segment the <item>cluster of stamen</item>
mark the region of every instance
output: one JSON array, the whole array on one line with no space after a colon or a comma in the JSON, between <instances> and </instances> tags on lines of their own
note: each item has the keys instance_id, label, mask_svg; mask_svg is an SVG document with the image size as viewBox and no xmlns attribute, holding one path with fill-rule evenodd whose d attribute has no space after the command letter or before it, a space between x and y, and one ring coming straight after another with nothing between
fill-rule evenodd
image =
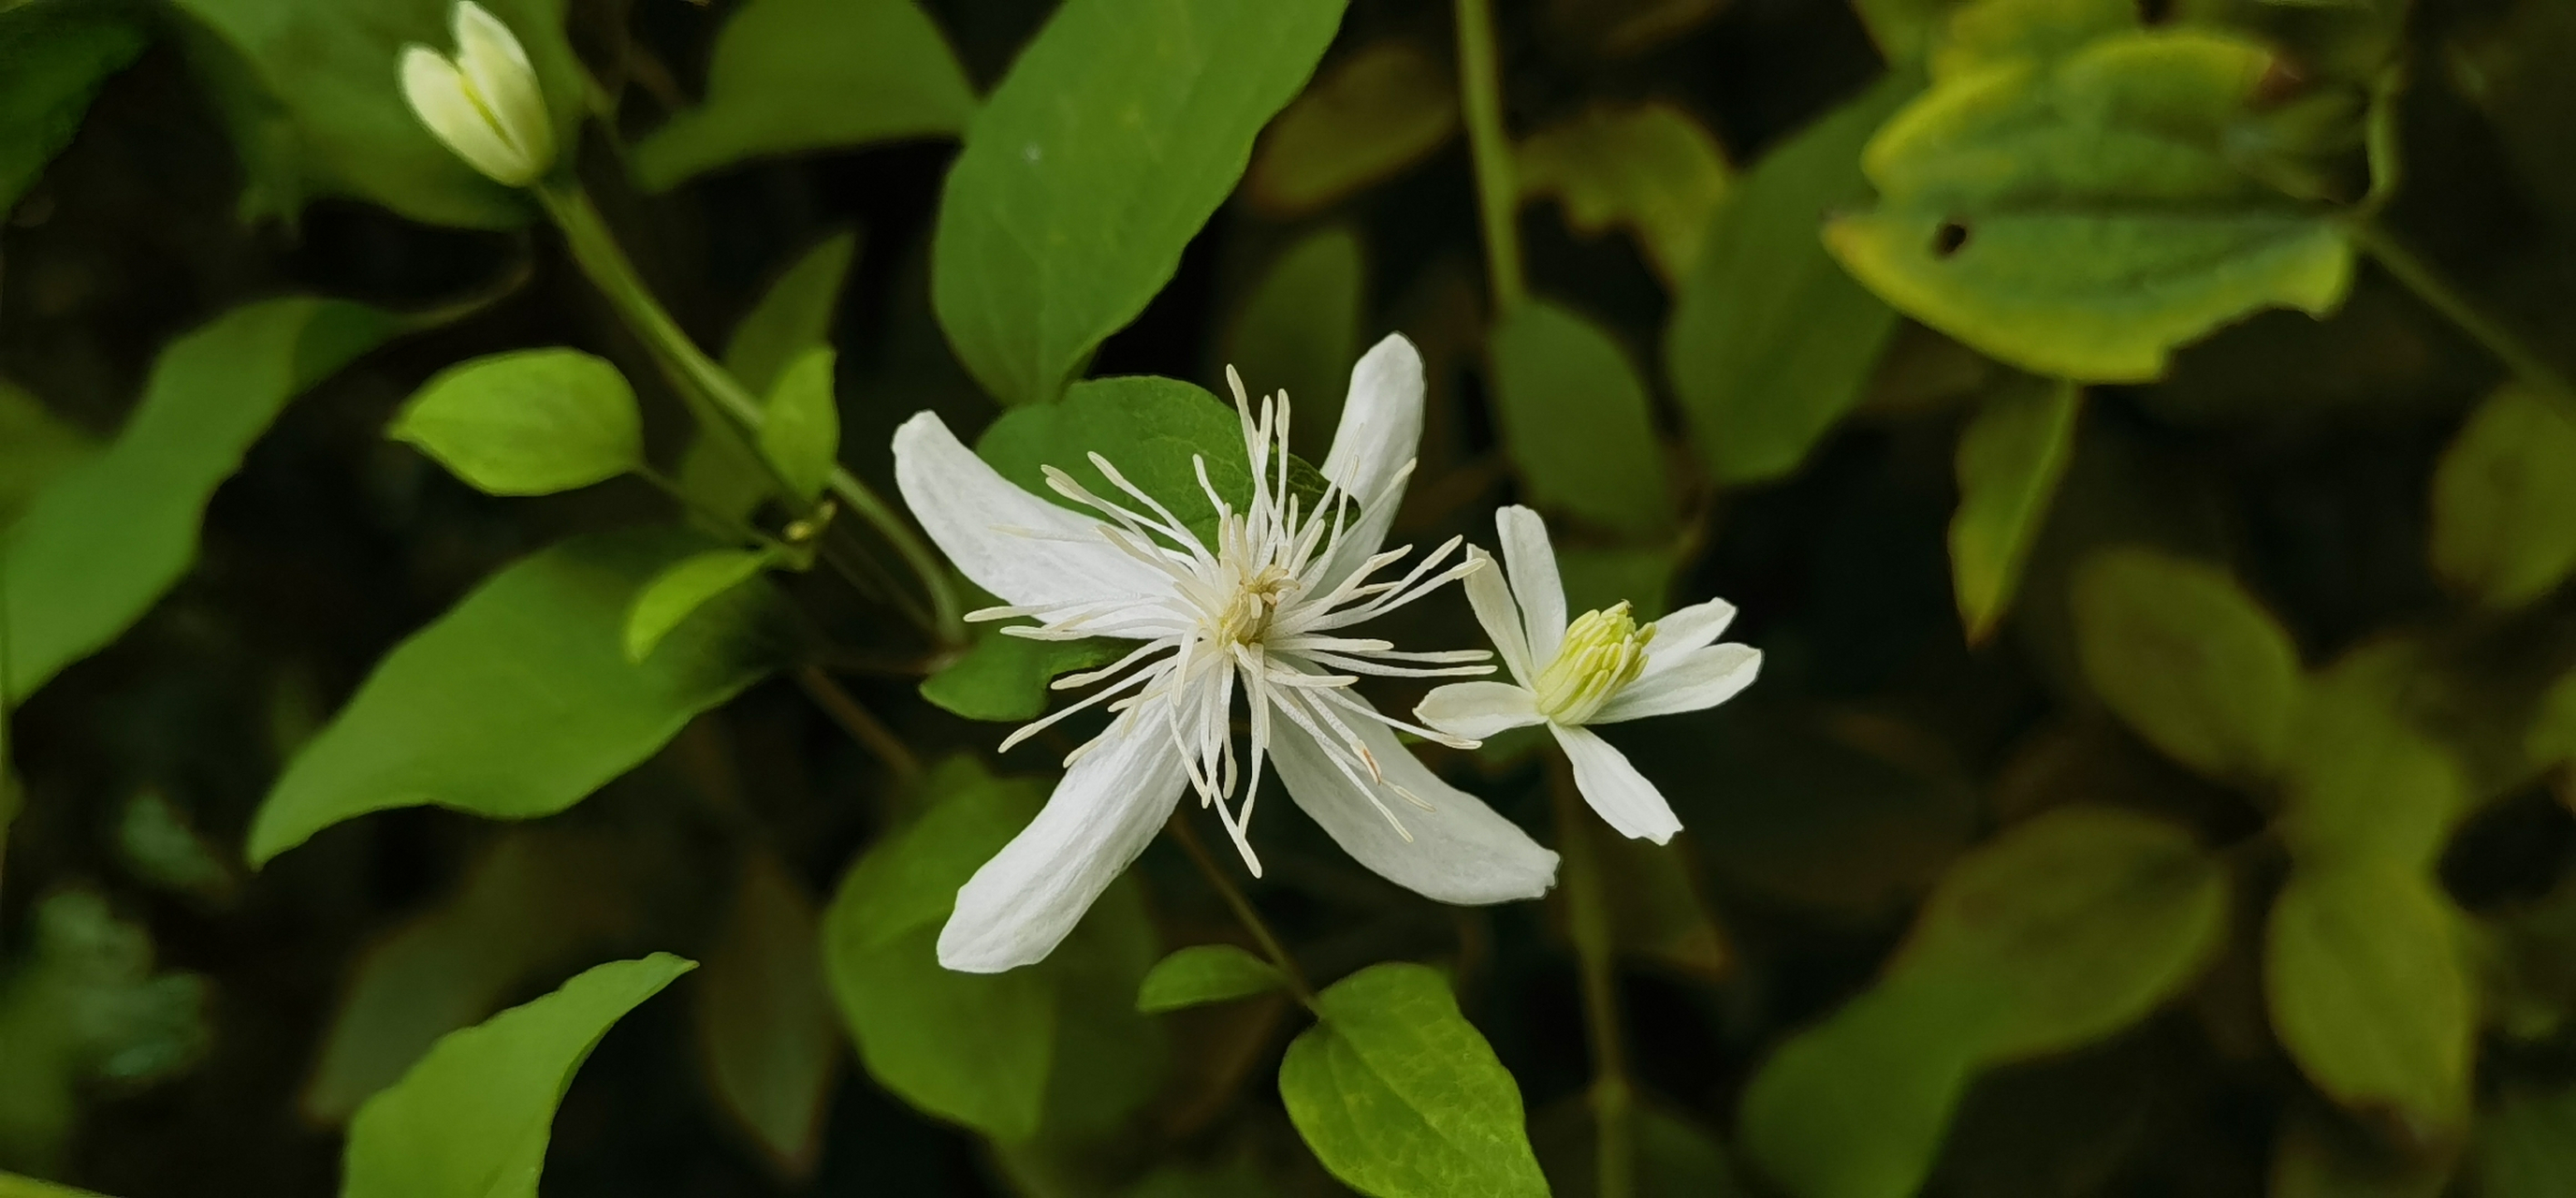
<instances>
[{"instance_id":1,"label":"cluster of stamen","mask_svg":"<svg viewBox=\"0 0 2576 1198\"><path fill-rule=\"evenodd\" d=\"M1631 616L1629 603L1623 601L1608 609L1591 611L1573 621L1555 658L1541 670L1533 688L1540 713L1561 724L1580 724L1589 720L1608 700L1641 675L1646 663L1646 648L1657 630L1651 624L1639 629Z\"/></svg>"},{"instance_id":2,"label":"cluster of stamen","mask_svg":"<svg viewBox=\"0 0 2576 1198\"><path fill-rule=\"evenodd\" d=\"M1213 806L1253 875L1262 871L1246 837L1276 717L1308 734L1404 840L1413 838L1378 792L1387 790L1428 812L1429 804L1386 778L1353 724L1371 720L1463 749L1477 743L1386 716L1344 692L1361 676L1440 677L1491 674L1486 650L1404 652L1383 640L1338 635L1343 630L1411 602L1483 566L1471 556L1442 568L1463 542L1454 537L1397 579L1370 581L1410 552L1409 547L1377 553L1340 578L1327 577L1337 545L1353 512L1396 502L1412 464L1397 470L1376 495L1353 496L1332 483L1310 510L1290 488L1289 409L1285 393L1263 398L1256 413L1233 370L1228 371L1253 480L1250 502L1239 510L1211 483L1204 458L1194 458L1197 482L1218 516L1212 545L1096 452L1088 460L1125 500L1100 496L1060 469L1044 469L1051 489L1102 516L1095 535L1170 579L1169 591L1109 594L1049 604L991 608L968 614L971 621L1034 617L1038 625L1007 627L1004 633L1044 641L1118 635L1144 643L1106 668L1059 678L1054 689L1109 683L1082 700L1019 729L1002 743L1005 750L1076 712L1102 703L1116 715L1108 729L1067 756L1068 766L1110 736L1152 731L1133 727L1152 700L1167 700L1159 711L1203 806ZM1249 768L1238 769L1233 732L1234 695L1241 688L1249 712Z\"/></svg>"}]
</instances>

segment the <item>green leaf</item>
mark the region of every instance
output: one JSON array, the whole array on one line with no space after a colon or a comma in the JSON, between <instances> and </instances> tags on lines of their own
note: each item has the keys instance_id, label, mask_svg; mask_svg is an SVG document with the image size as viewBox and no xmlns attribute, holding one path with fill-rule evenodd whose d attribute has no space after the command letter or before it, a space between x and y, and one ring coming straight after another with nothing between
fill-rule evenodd
<instances>
[{"instance_id":1,"label":"green leaf","mask_svg":"<svg viewBox=\"0 0 2576 1198\"><path fill-rule=\"evenodd\" d=\"M1373 1197L1546 1195L1549 1191L1527 1137L1519 1088L1481 1035L1461 1015L1445 977L1426 966L1389 962L1369 967L1333 985L1318 996L1323 1019L1293 1040L1280 1067L1279 1088L1292 1122L1316 1156L1337 1179Z\"/></svg>"},{"instance_id":2,"label":"green leaf","mask_svg":"<svg viewBox=\"0 0 2576 1198\"><path fill-rule=\"evenodd\" d=\"M404 46L417 43L452 52L451 0L371 0L367 3L310 4L295 0L176 0L177 7L214 34L228 54L218 69L222 78L255 93L270 143L247 148L294 175L299 193L356 196L425 223L478 228L517 228L537 213L526 195L485 178L432 136L408 106L399 87L396 64ZM565 0L489 0L483 6L509 26L535 68L564 158L569 160L581 118L589 110L585 73L563 33ZM277 215L292 217L297 195Z\"/></svg>"},{"instance_id":3,"label":"green leaf","mask_svg":"<svg viewBox=\"0 0 2576 1198\"><path fill-rule=\"evenodd\" d=\"M2276 1137L2268 1190L2269 1198L2439 1198L2446 1193L2458 1158L2450 1152L2408 1153L2378 1142L2378 1138L2312 1104L2304 1104L2286 1120Z\"/></svg>"},{"instance_id":4,"label":"green leaf","mask_svg":"<svg viewBox=\"0 0 2576 1198\"><path fill-rule=\"evenodd\" d=\"M2441 457L2431 485L2431 559L2437 574L2456 591L2490 609L2506 610L2524 606L2556 588L2576 566L2576 427L2561 411L2522 387L2508 385L2482 403Z\"/></svg>"},{"instance_id":5,"label":"green leaf","mask_svg":"<svg viewBox=\"0 0 2576 1198\"><path fill-rule=\"evenodd\" d=\"M1991 397L1962 433L1955 458L1960 500L1949 529L1954 596L1970 644L1988 640L2008 609L2073 452L2082 392L2070 382L2008 388Z\"/></svg>"},{"instance_id":6,"label":"green leaf","mask_svg":"<svg viewBox=\"0 0 2576 1198\"><path fill-rule=\"evenodd\" d=\"M1187 946L1161 959L1142 981L1135 1003L1140 1012L1155 1014L1258 995L1282 989L1286 982L1274 966L1238 946L1223 944Z\"/></svg>"},{"instance_id":7,"label":"green leaf","mask_svg":"<svg viewBox=\"0 0 2576 1198\"><path fill-rule=\"evenodd\" d=\"M1177 269L1182 249L1236 185L1257 132L1302 86L1341 22L1342 0L1067 0L1028 46L974 120L944 189L933 249L934 310L960 360L991 394L1013 404L1050 401L1102 340L1134 318Z\"/></svg>"},{"instance_id":8,"label":"green leaf","mask_svg":"<svg viewBox=\"0 0 2576 1198\"><path fill-rule=\"evenodd\" d=\"M1360 240L1347 226L1332 225L1305 236L1279 255L1255 285L1227 329L1223 354L1247 384L1264 393L1285 391L1294 403L1293 441L1300 452L1321 453L1338 425L1351 364L1359 357L1366 272Z\"/></svg>"},{"instance_id":9,"label":"green leaf","mask_svg":"<svg viewBox=\"0 0 2576 1198\"><path fill-rule=\"evenodd\" d=\"M2508 1087L2478 1122L2472 1160L2479 1198L2553 1198L2576 1188L2576 1088L2542 1092L2523 1087Z\"/></svg>"},{"instance_id":10,"label":"green leaf","mask_svg":"<svg viewBox=\"0 0 2576 1198\"><path fill-rule=\"evenodd\" d=\"M869 1073L912 1106L1011 1144L1076 1125L1114 1123L1150 1093L1163 1047L1153 1026L1132 1009L1136 987L1152 961L1152 935L1131 882L1117 882L1046 962L998 974L960 974L937 964L936 941L961 885L1036 815L1044 788L1033 780L995 780L969 757L942 762L923 785L933 804L917 821L873 845L844 878L823 922L824 955L830 987Z\"/></svg>"},{"instance_id":11,"label":"green leaf","mask_svg":"<svg viewBox=\"0 0 2576 1198\"><path fill-rule=\"evenodd\" d=\"M93 1192L56 1184L7 1172L0 1172L0 1198L105 1198Z\"/></svg>"},{"instance_id":12,"label":"green leaf","mask_svg":"<svg viewBox=\"0 0 2576 1198\"><path fill-rule=\"evenodd\" d=\"M76 0L42 0L0 10L0 101L0 217L13 210L53 157L70 142L93 98L108 78L133 61L146 45L146 35L126 11Z\"/></svg>"},{"instance_id":13,"label":"green leaf","mask_svg":"<svg viewBox=\"0 0 2576 1198\"><path fill-rule=\"evenodd\" d=\"M2469 1075L2476 1030L2474 1000L2454 928L2460 917L2427 872L2407 864L2363 856L2298 865L2272 907L2264 978L2272 1024L2284 1048L2322 1092L2348 1107L2397 1115L2421 1138L2434 1141L2461 1128L2467 1113Z\"/></svg>"},{"instance_id":14,"label":"green leaf","mask_svg":"<svg viewBox=\"0 0 2576 1198\"><path fill-rule=\"evenodd\" d=\"M624 636L631 601L647 580L709 546L696 535L673 529L637 529L577 537L508 566L386 656L339 715L296 756L264 801L250 830L248 859L260 865L332 824L376 811L427 803L496 819L527 819L562 811L655 752L693 716L729 699L783 659L787 646L769 618L776 595L766 588L739 588L675 631L652 657L639 664L625 657Z\"/></svg>"},{"instance_id":15,"label":"green leaf","mask_svg":"<svg viewBox=\"0 0 2576 1198\"><path fill-rule=\"evenodd\" d=\"M809 1178L820 1157L822 1120L843 1060L842 1033L822 972L819 916L814 903L784 863L768 852L746 854L731 913L720 941L708 956L695 1010L698 1041L712 1088L726 1110L789 1178Z\"/></svg>"},{"instance_id":16,"label":"green leaf","mask_svg":"<svg viewBox=\"0 0 2576 1198\"><path fill-rule=\"evenodd\" d=\"M1792 473L1831 427L1863 397L1874 366L1899 324L1896 313L1837 266L1817 236L1823 214L1867 195L1856 158L1872 131L1921 86L1918 75L1896 71L1791 137L1739 178L1705 236L1703 251L1679 288L1664 339L1666 372L1702 459L1719 483L1754 483Z\"/></svg>"},{"instance_id":17,"label":"green leaf","mask_svg":"<svg viewBox=\"0 0 2576 1198\"><path fill-rule=\"evenodd\" d=\"M1006 635L998 625L979 630L970 651L922 681L918 689L923 697L944 710L969 719L997 722L1021 722L1036 718L1046 710L1050 681L1061 674L1108 664L1127 653L1128 643L1105 638L1064 641L1043 641Z\"/></svg>"},{"instance_id":18,"label":"green leaf","mask_svg":"<svg viewBox=\"0 0 2576 1198\"><path fill-rule=\"evenodd\" d=\"M1648 536L1670 524L1673 503L1647 393L1625 350L1606 331L1579 315L1543 300L1529 300L1508 311L1492 329L1488 345L1495 409L1506 446L1534 505L1561 510L1626 534Z\"/></svg>"},{"instance_id":19,"label":"green leaf","mask_svg":"<svg viewBox=\"0 0 2576 1198\"><path fill-rule=\"evenodd\" d=\"M67 665L101 649L143 614L189 569L206 503L288 401L397 330L397 319L379 310L338 301L293 297L247 305L171 343L156 362L140 404L108 449L53 481L0 536L6 621L11 635L8 677L0 692L21 701Z\"/></svg>"},{"instance_id":20,"label":"green leaf","mask_svg":"<svg viewBox=\"0 0 2576 1198\"><path fill-rule=\"evenodd\" d=\"M859 244L855 232L842 232L825 239L797 259L764 293L753 309L736 324L724 354L724 366L754 395L769 395L788 366L811 351L828 345L836 310Z\"/></svg>"},{"instance_id":21,"label":"green leaf","mask_svg":"<svg viewBox=\"0 0 2576 1198\"><path fill-rule=\"evenodd\" d=\"M1323 209L1430 156L1456 132L1459 120L1457 93L1445 59L1427 53L1410 41L1388 38L1358 48L1318 74L1316 81L1281 112L1262 138L1243 183L1246 196L1255 207L1277 218L1292 218Z\"/></svg>"},{"instance_id":22,"label":"green leaf","mask_svg":"<svg viewBox=\"0 0 2576 1198\"><path fill-rule=\"evenodd\" d=\"M2214 779L2258 781L2271 777L2282 757L2302 695L2297 652L2280 626L2224 573L2205 565L2139 547L2098 552L2077 569L2072 598L2079 652L2090 685L2131 728L2172 758Z\"/></svg>"},{"instance_id":23,"label":"green leaf","mask_svg":"<svg viewBox=\"0 0 2576 1198\"><path fill-rule=\"evenodd\" d=\"M633 391L620 372L606 360L575 350L557 348L517 351L475 359L446 369L428 381L398 412L387 435L418 447L466 483L490 494L516 496L548 494L594 484L644 466L640 416Z\"/></svg>"},{"instance_id":24,"label":"green leaf","mask_svg":"<svg viewBox=\"0 0 2576 1198\"><path fill-rule=\"evenodd\" d=\"M835 352L825 346L805 353L783 371L766 402L765 420L759 434L760 448L799 499L810 505L819 498L837 462L840 428L835 393Z\"/></svg>"},{"instance_id":25,"label":"green leaf","mask_svg":"<svg viewBox=\"0 0 2576 1198\"><path fill-rule=\"evenodd\" d=\"M2424 870L2431 869L2468 804L2465 780L2457 763L2437 745L2400 718L2392 688L2340 663L2312 683L2293 729L2283 782L2280 831L2294 858L2303 865L2350 857L2369 857Z\"/></svg>"},{"instance_id":26,"label":"green leaf","mask_svg":"<svg viewBox=\"0 0 2576 1198\"><path fill-rule=\"evenodd\" d=\"M643 663L667 637L689 617L759 573L771 560L767 552L733 549L717 549L694 554L664 568L637 592L625 620L623 639L626 658L631 663Z\"/></svg>"},{"instance_id":27,"label":"green leaf","mask_svg":"<svg viewBox=\"0 0 2576 1198\"><path fill-rule=\"evenodd\" d=\"M1730 188L1727 165L1715 138L1687 112L1665 101L1622 106L1598 101L1580 115L1542 129L1521 142L1515 153L1516 178L1522 196L1554 196L1562 205L1569 227L1592 237L1614 226L1625 227L1638 241L1649 262L1668 285L1678 285L1696 264L1712 218Z\"/></svg>"},{"instance_id":28,"label":"green leaf","mask_svg":"<svg viewBox=\"0 0 2576 1198\"><path fill-rule=\"evenodd\" d=\"M987 429L976 451L1004 477L1032 493L1093 516L1097 512L1055 492L1044 479L1043 467L1056 466L1096 495L1119 500L1123 494L1087 458L1098 452L1126 479L1160 501L1203 541L1213 543L1217 509L1198 482L1195 460L1204 457L1209 483L1237 511L1248 503L1254 485L1237 411L1191 383L1154 376L1122 376L1084 381L1072 387L1060 403L1009 411ZM1320 473L1304 462L1291 459L1291 488L1311 511L1326 489Z\"/></svg>"},{"instance_id":29,"label":"green leaf","mask_svg":"<svg viewBox=\"0 0 2576 1198\"><path fill-rule=\"evenodd\" d=\"M1826 243L1851 272L1900 310L1989 354L2031 371L2085 381L2144 381L2160 377L2171 350L2266 307L2291 306L2321 317L2337 309L2351 281L2353 250L2329 212L2294 201L2238 167L2228 154L2231 130L2255 111L2273 55L2258 46L2207 30L2174 28L2110 33L2050 59L2023 58L1989 46L1969 55L1947 50L1935 87L1880 129L1863 154L1863 167L1882 196L1877 210L1837 218L1827 225Z\"/></svg>"},{"instance_id":30,"label":"green leaf","mask_svg":"<svg viewBox=\"0 0 2576 1198\"><path fill-rule=\"evenodd\" d=\"M1945 1130L1971 1075L1985 1017L1974 989L1887 987L1869 991L1780 1047L1755 1075L1741 1098L1739 1148L1753 1164L1795 1198L1907 1198L1917 1192L1936 1158Z\"/></svg>"},{"instance_id":31,"label":"green leaf","mask_svg":"<svg viewBox=\"0 0 2576 1198\"><path fill-rule=\"evenodd\" d=\"M93 457L99 449L84 432L56 418L36 396L0 377L0 530L11 524L30 502L58 477Z\"/></svg>"},{"instance_id":32,"label":"green leaf","mask_svg":"<svg viewBox=\"0 0 2576 1198\"><path fill-rule=\"evenodd\" d=\"M913 0L755 0L736 9L716 42L703 105L680 113L635 147L634 173L646 191L663 191L693 176L753 158L859 146L881 141L953 134L964 128L976 105L971 85L940 30Z\"/></svg>"},{"instance_id":33,"label":"green leaf","mask_svg":"<svg viewBox=\"0 0 2576 1198\"><path fill-rule=\"evenodd\" d=\"M395 1086L370 1099L352 1122L344 1161L343 1198L535 1198L557 1105L583 1062L614 1023L695 965L660 952L643 959L602 964L575 977L551 994L445 1038Z\"/></svg>"}]
</instances>

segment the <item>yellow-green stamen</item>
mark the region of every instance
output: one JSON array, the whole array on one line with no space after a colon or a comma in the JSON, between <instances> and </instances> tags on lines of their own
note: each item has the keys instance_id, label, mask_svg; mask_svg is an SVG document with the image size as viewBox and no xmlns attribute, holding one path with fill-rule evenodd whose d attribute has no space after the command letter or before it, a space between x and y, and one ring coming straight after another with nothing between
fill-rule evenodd
<instances>
[{"instance_id":1,"label":"yellow-green stamen","mask_svg":"<svg viewBox=\"0 0 2576 1198\"><path fill-rule=\"evenodd\" d=\"M1623 601L1608 609L1586 612L1572 623L1555 658L1542 669L1534 687L1539 713L1560 724L1580 724L1589 720L1611 698L1641 675L1645 665L1645 650L1656 632L1653 624L1640 629L1631 616L1629 604Z\"/></svg>"}]
</instances>

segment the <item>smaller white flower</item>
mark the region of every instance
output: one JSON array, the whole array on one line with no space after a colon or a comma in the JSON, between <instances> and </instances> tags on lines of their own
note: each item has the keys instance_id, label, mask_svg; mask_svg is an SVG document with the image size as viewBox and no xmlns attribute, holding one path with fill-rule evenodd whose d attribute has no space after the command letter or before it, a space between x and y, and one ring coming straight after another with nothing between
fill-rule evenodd
<instances>
[{"instance_id":1,"label":"smaller white flower","mask_svg":"<svg viewBox=\"0 0 2576 1198\"><path fill-rule=\"evenodd\" d=\"M460 0L453 10L454 58L419 43L406 46L399 64L404 98L420 120L443 144L484 175L511 187L529 186L550 171L556 156L555 138L542 91L528 56L507 25L471 0Z\"/></svg>"},{"instance_id":2,"label":"smaller white flower","mask_svg":"<svg viewBox=\"0 0 2576 1198\"><path fill-rule=\"evenodd\" d=\"M1571 761L1580 793L1607 822L1624 835L1664 843L1681 828L1664 797L1619 751L1585 726L1709 708L1735 695L1756 679L1762 653L1744 644L1713 644L1736 613L1731 604L1715 599L1675 611L1657 623L1637 627L1625 602L1569 621L1554 552L1542 519L1527 507L1511 506L1496 514L1505 570L1478 570L1463 579L1471 605L1517 684L1483 681L1444 685L1432 691L1415 711L1422 723L1455 736L1482 739L1516 727L1545 724Z\"/></svg>"}]
</instances>

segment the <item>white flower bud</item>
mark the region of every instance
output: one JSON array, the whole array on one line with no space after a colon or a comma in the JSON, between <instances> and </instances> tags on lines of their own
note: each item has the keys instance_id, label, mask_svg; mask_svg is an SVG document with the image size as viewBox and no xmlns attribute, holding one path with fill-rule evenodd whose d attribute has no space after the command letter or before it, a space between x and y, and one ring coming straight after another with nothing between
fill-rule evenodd
<instances>
[{"instance_id":1,"label":"white flower bud","mask_svg":"<svg viewBox=\"0 0 2576 1198\"><path fill-rule=\"evenodd\" d=\"M524 188L549 172L557 155L552 126L538 80L523 47L504 23L471 0L460 0L452 12L456 54L452 59L425 45L406 46L399 67L404 97L417 116L441 142L484 175L506 185Z\"/></svg>"}]
</instances>

